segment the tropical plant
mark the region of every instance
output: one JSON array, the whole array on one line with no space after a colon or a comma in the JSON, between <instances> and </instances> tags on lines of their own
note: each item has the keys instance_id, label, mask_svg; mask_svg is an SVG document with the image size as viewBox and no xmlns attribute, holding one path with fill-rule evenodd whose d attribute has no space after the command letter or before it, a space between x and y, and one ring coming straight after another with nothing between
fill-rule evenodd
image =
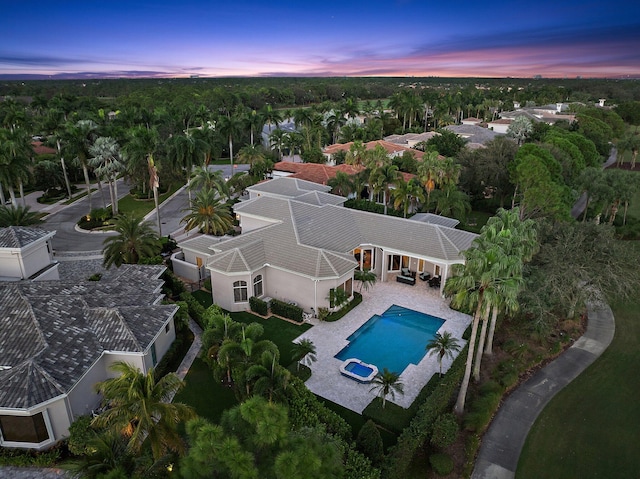
<instances>
[{"instance_id":1,"label":"tropical plant","mask_svg":"<svg viewBox=\"0 0 640 479\"><path fill-rule=\"evenodd\" d=\"M354 271L354 278L356 281L360 281L360 287L359 291L362 292L363 287L367 292L377 281L377 275L372 271L368 269L364 269L362 270L358 269Z\"/></svg>"},{"instance_id":2,"label":"tropical plant","mask_svg":"<svg viewBox=\"0 0 640 479\"><path fill-rule=\"evenodd\" d=\"M192 174L192 178L189 184L189 189L212 189L218 192L219 196L226 198L230 198L230 193L228 183L225 179L222 170L211 171L206 165L201 167L196 167Z\"/></svg>"},{"instance_id":3,"label":"tropical plant","mask_svg":"<svg viewBox=\"0 0 640 479\"><path fill-rule=\"evenodd\" d=\"M291 352L292 359L297 362L297 369L299 370L300 363L302 363L309 368L310 363L317 361L316 348L314 344L309 338L304 338L299 341L295 342Z\"/></svg>"},{"instance_id":4,"label":"tropical plant","mask_svg":"<svg viewBox=\"0 0 640 479\"><path fill-rule=\"evenodd\" d=\"M401 177L397 165L385 165L372 169L369 179L369 183L375 193L383 192L383 196L384 214L387 214L389 198L389 190L391 185L395 185Z\"/></svg>"},{"instance_id":5,"label":"tropical plant","mask_svg":"<svg viewBox=\"0 0 640 479\"><path fill-rule=\"evenodd\" d=\"M87 162L89 155L88 147L94 142L98 125L91 120L80 120L73 124L68 124L63 135L63 143L72 156L79 162L83 170L87 192L89 212L92 210L92 202L91 198L89 174Z\"/></svg>"},{"instance_id":6,"label":"tropical plant","mask_svg":"<svg viewBox=\"0 0 640 479\"><path fill-rule=\"evenodd\" d=\"M252 393L266 397L270 403L274 399L283 400L291 375L289 371L278 363L278 354L275 354L271 351L264 351L258 362L250 366L245 373L247 383L252 385Z\"/></svg>"},{"instance_id":7,"label":"tropical plant","mask_svg":"<svg viewBox=\"0 0 640 479\"><path fill-rule=\"evenodd\" d=\"M117 217L113 228L117 235L108 237L104 241L104 245L103 254L104 258L103 263L106 268L110 268L114 264L117 268L123 264L137 264L141 258L148 257L152 257L159 254L161 247L158 235L154 230L151 223L143 220L141 216L125 213Z\"/></svg>"},{"instance_id":8,"label":"tropical plant","mask_svg":"<svg viewBox=\"0 0 640 479\"><path fill-rule=\"evenodd\" d=\"M30 211L30 206L24 206L20 205L16 206L10 205L0 205L0 227L19 226L32 226L42 223L38 213Z\"/></svg>"},{"instance_id":9,"label":"tropical plant","mask_svg":"<svg viewBox=\"0 0 640 479\"><path fill-rule=\"evenodd\" d=\"M110 367L119 376L97 383L95 387L109 405L108 409L93 420L95 426L109 428L123 433L128 439L127 448L135 453L139 452L144 442L149 441L154 458L157 460L169 451L184 452L185 450L182 438L178 430L180 422L196 417L194 411L187 405L171 402L173 397L185 384L175 373L169 373L159 380L155 378L153 368L145 374L127 362L118 361Z\"/></svg>"},{"instance_id":10,"label":"tropical plant","mask_svg":"<svg viewBox=\"0 0 640 479\"><path fill-rule=\"evenodd\" d=\"M428 351L430 356L436 354L438 355L439 369L439 374L442 378L442 361L445 356L450 359L454 359L454 353L459 351L460 347L457 338L453 337L450 331L445 331L442 334L438 332L436 333L435 337L428 342L425 349Z\"/></svg>"},{"instance_id":11,"label":"tropical plant","mask_svg":"<svg viewBox=\"0 0 640 479\"><path fill-rule=\"evenodd\" d=\"M88 160L88 165L92 167L96 176L107 181L109 188L113 216L118 216L118 203L117 180L118 175L124 171L125 166L121 159L119 146L115 139L108 137L98 137L94 144L89 147L89 154L93 157Z\"/></svg>"},{"instance_id":12,"label":"tropical plant","mask_svg":"<svg viewBox=\"0 0 640 479\"><path fill-rule=\"evenodd\" d=\"M337 171L335 176L327 181L327 185L332 188L332 193L342 196L347 197L353 192L353 183L350 175L346 173L341 171Z\"/></svg>"},{"instance_id":13,"label":"tropical plant","mask_svg":"<svg viewBox=\"0 0 640 479\"><path fill-rule=\"evenodd\" d=\"M228 141L230 156L230 164L232 168L234 161L233 154L233 150L234 140L241 136L242 130L242 123L239 117L232 115L227 116L221 116L218 123L218 127L221 133Z\"/></svg>"},{"instance_id":14,"label":"tropical plant","mask_svg":"<svg viewBox=\"0 0 640 479\"><path fill-rule=\"evenodd\" d=\"M372 381L373 386L370 390L370 393L376 391L378 397L382 398L382 407L385 408L386 402L386 398L390 395L392 399L395 399L395 393L404 394L404 387L400 379L400 375L395 372L391 372L385 367L382 372L378 372Z\"/></svg>"},{"instance_id":15,"label":"tropical plant","mask_svg":"<svg viewBox=\"0 0 640 479\"><path fill-rule=\"evenodd\" d=\"M30 165L32 153L29 136L24 131L19 128L11 129L0 129L0 184L7 188L9 192L12 204L17 207L17 203L14 190L14 186L18 186L23 206L25 206L23 184L30 178Z\"/></svg>"},{"instance_id":16,"label":"tropical plant","mask_svg":"<svg viewBox=\"0 0 640 479\"><path fill-rule=\"evenodd\" d=\"M221 202L221 198L217 191L209 188L202 188L196 195L190 207L184 210L190 212L180 221L185 224L185 230L189 231L195 228L199 228L203 233L211 235L222 235L229 231L233 225L233 218L228 206Z\"/></svg>"}]
</instances>

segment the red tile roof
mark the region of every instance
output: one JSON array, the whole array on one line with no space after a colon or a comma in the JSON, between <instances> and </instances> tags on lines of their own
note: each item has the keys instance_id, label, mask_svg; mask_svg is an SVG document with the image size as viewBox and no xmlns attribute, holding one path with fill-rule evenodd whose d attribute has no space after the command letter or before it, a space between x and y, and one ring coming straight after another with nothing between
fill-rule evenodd
<instances>
[{"instance_id":1,"label":"red tile roof","mask_svg":"<svg viewBox=\"0 0 640 479\"><path fill-rule=\"evenodd\" d=\"M34 153L37 155L50 154L54 154L56 153L56 149L46 146L43 145L42 142L38 141L34 141L32 143L31 142Z\"/></svg>"},{"instance_id":2,"label":"red tile roof","mask_svg":"<svg viewBox=\"0 0 640 479\"><path fill-rule=\"evenodd\" d=\"M359 166L343 164L334 166L320 164L308 163L279 162L274 165L273 170L292 173L291 178L296 178L321 184L326 185L329 179L334 178L337 172L341 171L349 175L354 175L363 170L365 166ZM416 176L409 173L401 172L404 181L408 181Z\"/></svg>"},{"instance_id":3,"label":"red tile roof","mask_svg":"<svg viewBox=\"0 0 640 479\"><path fill-rule=\"evenodd\" d=\"M376 140L364 144L366 150L373 150L376 146L380 145L390 154L407 151L412 152L415 156L416 159L421 159L424 153L418 150L396 144L383 140ZM342 151L348 152L353 144L353 142L349 142L344 144L338 144L330 145L324 148L323 152L330 155Z\"/></svg>"}]
</instances>

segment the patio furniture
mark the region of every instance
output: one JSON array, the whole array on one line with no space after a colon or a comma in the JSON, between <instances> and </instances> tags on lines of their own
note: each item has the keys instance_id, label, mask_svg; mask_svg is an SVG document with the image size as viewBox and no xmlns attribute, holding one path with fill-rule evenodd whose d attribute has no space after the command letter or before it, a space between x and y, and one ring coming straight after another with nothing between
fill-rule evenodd
<instances>
[{"instance_id":1,"label":"patio furniture","mask_svg":"<svg viewBox=\"0 0 640 479\"><path fill-rule=\"evenodd\" d=\"M435 276L427 281L430 287L435 288L439 288L441 285L441 280L440 276Z\"/></svg>"},{"instance_id":2,"label":"patio furniture","mask_svg":"<svg viewBox=\"0 0 640 479\"><path fill-rule=\"evenodd\" d=\"M409 276L399 275L397 276L396 277L396 281L402 283L411 285L415 285L416 280L415 277Z\"/></svg>"},{"instance_id":3,"label":"patio furniture","mask_svg":"<svg viewBox=\"0 0 640 479\"><path fill-rule=\"evenodd\" d=\"M419 276L420 280L424 281L428 281L431 277L431 274L427 272L421 272Z\"/></svg>"}]
</instances>

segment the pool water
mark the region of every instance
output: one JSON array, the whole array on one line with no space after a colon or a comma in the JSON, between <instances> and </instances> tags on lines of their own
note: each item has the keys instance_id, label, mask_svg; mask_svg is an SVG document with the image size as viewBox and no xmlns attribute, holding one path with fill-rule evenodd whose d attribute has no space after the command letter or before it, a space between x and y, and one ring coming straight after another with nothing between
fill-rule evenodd
<instances>
[{"instance_id":1,"label":"pool water","mask_svg":"<svg viewBox=\"0 0 640 479\"><path fill-rule=\"evenodd\" d=\"M334 357L341 360L356 358L366 363L377 365L380 371L385 368L400 375L409 364L418 364L426 354L425 346L432 339L445 321L443 319L395 305L393 305L381 315L375 315L346 339L351 342Z\"/></svg>"},{"instance_id":2,"label":"pool water","mask_svg":"<svg viewBox=\"0 0 640 479\"><path fill-rule=\"evenodd\" d=\"M372 368L358 364L360 363L351 362L344 368L348 371L361 377L365 378L372 374L373 370Z\"/></svg>"}]
</instances>

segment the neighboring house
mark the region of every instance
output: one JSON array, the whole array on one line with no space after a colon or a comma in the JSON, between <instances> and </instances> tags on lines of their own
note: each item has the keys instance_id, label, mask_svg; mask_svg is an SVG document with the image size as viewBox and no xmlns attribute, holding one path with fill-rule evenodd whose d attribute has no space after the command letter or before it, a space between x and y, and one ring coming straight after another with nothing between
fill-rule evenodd
<instances>
[{"instance_id":1,"label":"neighboring house","mask_svg":"<svg viewBox=\"0 0 640 479\"><path fill-rule=\"evenodd\" d=\"M407 151L413 153L416 159L421 160L424 154L424 153L418 150L383 140L377 140L364 143L365 150L372 150L376 148L376 146L382 146L387 152L390 158L401 156ZM348 152L353 144L353 142L347 142L349 143L340 144L340 143L327 146L323 149L323 153L327 159L327 164L336 164L333 155L341 151Z\"/></svg>"},{"instance_id":2,"label":"neighboring house","mask_svg":"<svg viewBox=\"0 0 640 479\"><path fill-rule=\"evenodd\" d=\"M243 232L240 236L208 246L205 265L211 276L213 302L230 311L249 310L249 297L274 298L294 302L307 311L317 313L319 307L330 307L329 294L332 289L344 289L350 297L353 293L353 275L356 268L369 269L375 272L381 281L394 280L404 267L416 274L424 272L441 277L443 286L453 264L465 263L462 252L468 248L477 235L434 222L432 218L423 222L349 209L342 206L344 198L327 193L326 187L297 179L280 178L249 187L250 199L234 206Z\"/></svg>"},{"instance_id":3,"label":"neighboring house","mask_svg":"<svg viewBox=\"0 0 640 479\"><path fill-rule=\"evenodd\" d=\"M53 148L44 145L41 141L37 140L31 142L32 147L35 155L53 155L57 153L57 150Z\"/></svg>"},{"instance_id":4,"label":"neighboring house","mask_svg":"<svg viewBox=\"0 0 640 479\"><path fill-rule=\"evenodd\" d=\"M410 148L414 148L417 143L426 142L435 136L440 134L436 132L424 132L422 133L409 133L401 135L391 135L384 138L384 142L385 141L399 145L406 146Z\"/></svg>"},{"instance_id":5,"label":"neighboring house","mask_svg":"<svg viewBox=\"0 0 640 479\"><path fill-rule=\"evenodd\" d=\"M264 124L261 133L262 144L266 150L272 150L273 148L270 137L272 133L276 130L281 130L286 133L293 133L297 132L297 127L293 119L289 118L289 119L284 120L277 125L273 124Z\"/></svg>"},{"instance_id":6,"label":"neighboring house","mask_svg":"<svg viewBox=\"0 0 640 479\"><path fill-rule=\"evenodd\" d=\"M484 146L488 142L500 135L495 131L478 125L464 124L461 125L449 125L443 128L455 133L460 137L467 141L466 147L470 148L476 148Z\"/></svg>"},{"instance_id":7,"label":"neighboring house","mask_svg":"<svg viewBox=\"0 0 640 479\"><path fill-rule=\"evenodd\" d=\"M513 121L513 119L501 118L500 119L494 120L487 123L488 128L499 134L506 134L509 127Z\"/></svg>"},{"instance_id":8,"label":"neighboring house","mask_svg":"<svg viewBox=\"0 0 640 479\"><path fill-rule=\"evenodd\" d=\"M501 112L500 115L501 119L513 120L518 117L523 116L534 122L543 122L552 125L558 121L565 120L571 123L575 121L575 115L568 113L569 109L569 105L564 103L557 103L555 104L537 107L527 107L507 112Z\"/></svg>"},{"instance_id":9,"label":"neighboring house","mask_svg":"<svg viewBox=\"0 0 640 479\"><path fill-rule=\"evenodd\" d=\"M0 446L43 450L69 435L70 424L79 416L88 414L99 405L101 399L94 389L95 384L114 375L109 366L118 361L125 361L146 372L162 358L175 338L173 318L178 308L174 305L161 305L163 280L159 279L166 267L160 266L123 265L119 268L106 271L100 281L44 281L0 282Z\"/></svg>"},{"instance_id":10,"label":"neighboring house","mask_svg":"<svg viewBox=\"0 0 640 479\"><path fill-rule=\"evenodd\" d=\"M469 117L461 120L462 125L465 125L478 126L481 124L483 120L473 117Z\"/></svg>"},{"instance_id":11,"label":"neighboring house","mask_svg":"<svg viewBox=\"0 0 640 479\"><path fill-rule=\"evenodd\" d=\"M58 265L54 260L51 240L56 232L33 227L10 226L12 227L0 228L0 281L17 281L29 279L34 280L59 280Z\"/></svg>"}]
</instances>

